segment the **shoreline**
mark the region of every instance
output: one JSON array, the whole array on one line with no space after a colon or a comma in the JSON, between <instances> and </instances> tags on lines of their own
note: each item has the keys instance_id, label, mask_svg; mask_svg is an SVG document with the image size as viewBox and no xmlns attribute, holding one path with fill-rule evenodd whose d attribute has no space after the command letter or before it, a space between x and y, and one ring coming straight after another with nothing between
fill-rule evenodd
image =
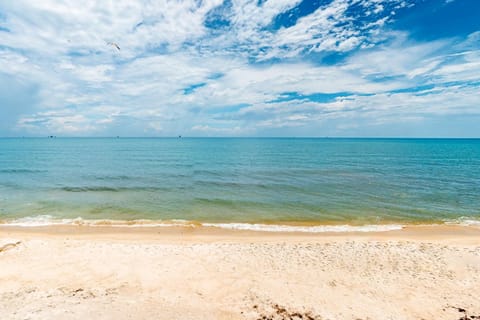
<instances>
[{"instance_id":1,"label":"shoreline","mask_svg":"<svg viewBox=\"0 0 480 320\"><path fill-rule=\"evenodd\" d=\"M444 241L448 242L457 241L468 243L480 243L480 226L468 226L443 224L441 225L404 225L399 229L383 231L355 231L313 232L238 230L207 226L152 226L132 227L118 226L62 225L38 226L16 226L0 225L0 238L14 236L30 238L55 237L59 238L66 237L70 239L98 239L113 240L117 239L134 241L141 240L188 241L231 240L247 241L276 240L282 239L295 240L326 240L338 238L392 240L421 240Z\"/></svg>"},{"instance_id":2,"label":"shoreline","mask_svg":"<svg viewBox=\"0 0 480 320\"><path fill-rule=\"evenodd\" d=\"M174 227L197 228L218 228L236 231L283 232L320 233L337 232L341 233L356 232L379 232L399 230L412 227L450 226L473 227L480 228L480 217L467 217L463 216L453 219L431 220L403 220L363 221L353 220L349 221L325 220L269 220L247 221L233 221L229 220L221 221L173 219L134 219L130 220L118 219L86 219L81 217L71 218L61 218L48 215L39 215L16 218L0 219L0 228L16 227L33 228L58 226L89 227L136 228L167 228Z\"/></svg>"}]
</instances>

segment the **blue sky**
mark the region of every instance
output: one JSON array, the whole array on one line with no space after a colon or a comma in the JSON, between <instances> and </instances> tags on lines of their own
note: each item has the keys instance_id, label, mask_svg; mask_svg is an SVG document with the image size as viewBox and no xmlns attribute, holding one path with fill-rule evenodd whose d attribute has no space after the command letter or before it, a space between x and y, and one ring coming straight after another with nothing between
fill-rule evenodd
<instances>
[{"instance_id":1,"label":"blue sky","mask_svg":"<svg viewBox=\"0 0 480 320\"><path fill-rule=\"evenodd\" d=\"M480 137L480 0L189 0L179 1L127 0L107 1L45 0L35 2L28 0L0 1L0 136L177 136L299 136ZM108 42L117 43L121 49L117 49Z\"/></svg>"}]
</instances>

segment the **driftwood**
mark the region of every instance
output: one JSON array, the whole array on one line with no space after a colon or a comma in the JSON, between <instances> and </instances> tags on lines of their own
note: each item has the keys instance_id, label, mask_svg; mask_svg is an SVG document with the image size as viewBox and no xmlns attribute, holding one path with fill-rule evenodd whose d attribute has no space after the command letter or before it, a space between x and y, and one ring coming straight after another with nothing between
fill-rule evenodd
<instances>
[{"instance_id":1,"label":"driftwood","mask_svg":"<svg viewBox=\"0 0 480 320\"><path fill-rule=\"evenodd\" d=\"M21 241L18 241L14 243L8 243L2 246L0 246L0 252L3 252L16 247L17 246L21 244Z\"/></svg>"}]
</instances>

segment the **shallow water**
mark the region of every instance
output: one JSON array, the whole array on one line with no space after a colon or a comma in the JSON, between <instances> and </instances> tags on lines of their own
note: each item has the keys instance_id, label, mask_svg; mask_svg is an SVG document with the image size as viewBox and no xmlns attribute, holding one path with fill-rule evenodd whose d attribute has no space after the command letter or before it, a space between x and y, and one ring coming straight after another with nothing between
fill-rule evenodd
<instances>
[{"instance_id":1,"label":"shallow water","mask_svg":"<svg viewBox=\"0 0 480 320\"><path fill-rule=\"evenodd\" d=\"M172 138L23 138L8 139L0 139L0 220L6 223L31 219L73 219L79 217L90 220L108 219L115 220L165 220L180 219L211 223L267 223L286 224L290 223L356 225L410 223L434 223L459 220L480 220L480 139L342 139Z\"/></svg>"}]
</instances>

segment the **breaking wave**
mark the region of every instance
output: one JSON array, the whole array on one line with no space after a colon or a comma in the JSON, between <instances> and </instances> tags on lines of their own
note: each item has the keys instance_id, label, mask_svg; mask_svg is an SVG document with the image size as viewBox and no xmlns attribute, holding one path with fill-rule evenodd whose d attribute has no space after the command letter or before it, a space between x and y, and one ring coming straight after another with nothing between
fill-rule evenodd
<instances>
[{"instance_id":1,"label":"breaking wave","mask_svg":"<svg viewBox=\"0 0 480 320\"><path fill-rule=\"evenodd\" d=\"M42 215L33 217L27 217L1 222L2 226L32 227L36 227L66 225L89 226L136 227L207 227L234 230L238 230L268 232L292 232L313 233L336 232L383 232L403 229L402 225L391 224L385 225L365 225L361 226L343 225L320 225L310 226L267 224L243 223L204 223L192 221L175 219L173 220L117 220L101 219L97 220L77 218L73 219L61 219L55 218L49 215Z\"/></svg>"},{"instance_id":2,"label":"breaking wave","mask_svg":"<svg viewBox=\"0 0 480 320\"><path fill-rule=\"evenodd\" d=\"M28 227L35 227L56 226L63 225L101 227L101 226L122 227L201 227L216 228L230 230L236 230L266 232L289 232L308 233L363 232L384 232L404 229L403 228L408 225L396 224L340 225L300 225L278 224L248 223L218 223L202 222L178 219L164 220L151 220L147 219L127 220L101 219L84 219L80 217L73 219L62 219L47 215L41 215L32 217L25 217L17 219L7 220L0 221L0 225L5 226ZM475 218L467 217L453 220L445 220L443 225L452 225L480 227L480 220Z\"/></svg>"}]
</instances>

